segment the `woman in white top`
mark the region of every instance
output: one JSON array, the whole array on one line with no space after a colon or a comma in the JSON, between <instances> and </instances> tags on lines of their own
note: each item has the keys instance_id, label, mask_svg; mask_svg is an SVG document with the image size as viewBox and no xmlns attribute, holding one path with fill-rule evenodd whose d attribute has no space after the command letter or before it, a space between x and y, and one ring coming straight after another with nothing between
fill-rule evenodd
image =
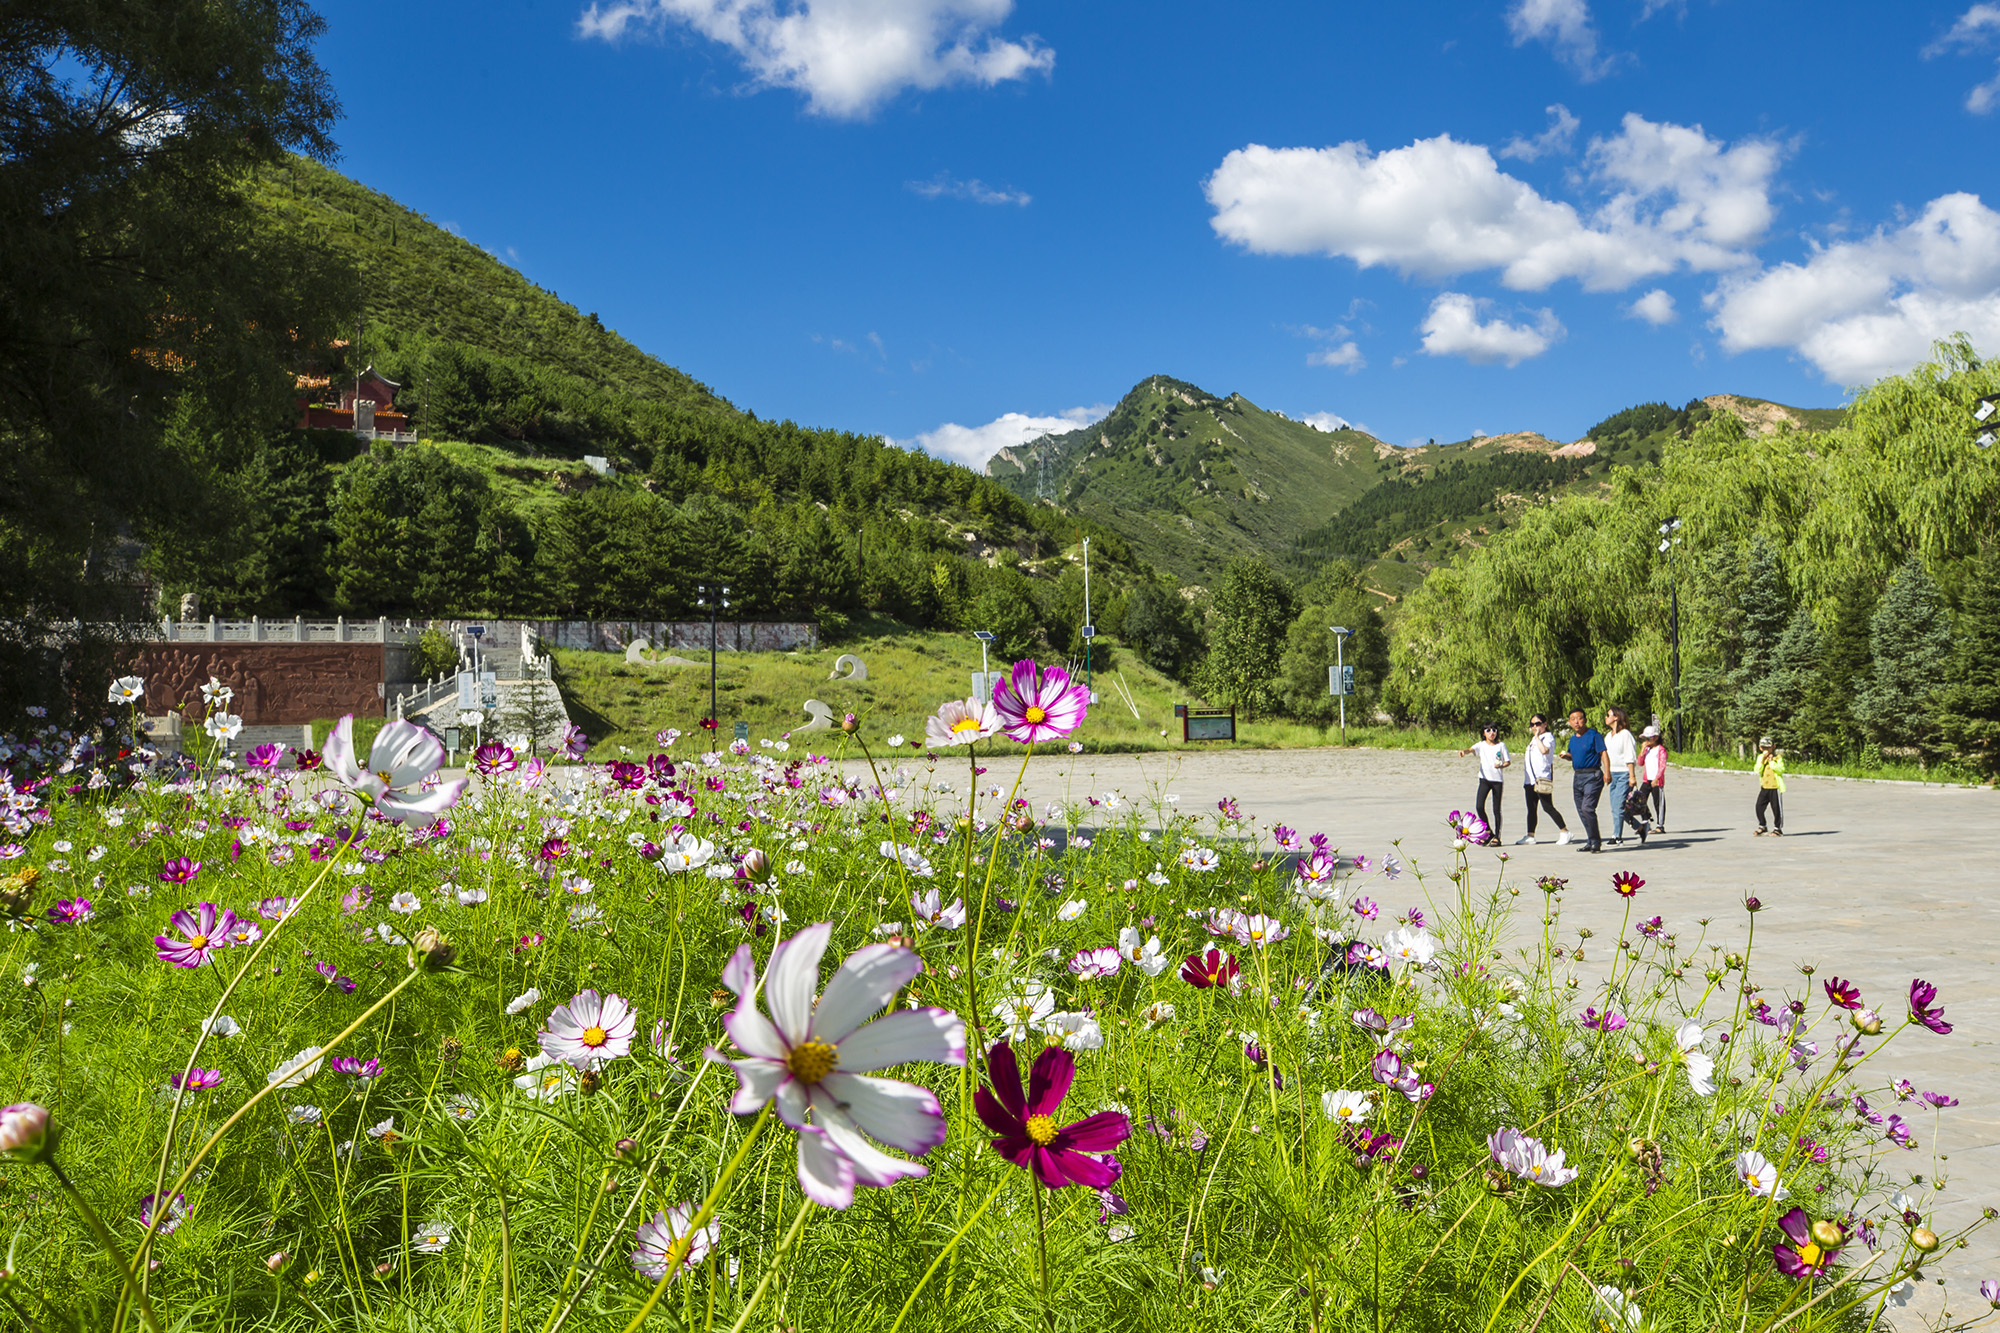
<instances>
[{"instance_id":1,"label":"woman in white top","mask_svg":"<svg viewBox=\"0 0 2000 1333\"><path fill-rule=\"evenodd\" d=\"M1654 812L1655 832L1666 833L1664 785L1669 755L1656 723L1647 727L1641 734L1640 766L1643 789L1649 793Z\"/></svg>"},{"instance_id":2,"label":"woman in white top","mask_svg":"<svg viewBox=\"0 0 2000 1333\"><path fill-rule=\"evenodd\" d=\"M1524 753L1524 792L1527 803L1527 834L1516 845L1535 845L1539 811L1545 810L1559 830L1557 844L1567 844L1571 837L1563 817L1553 804L1553 784L1555 740L1544 715L1536 714L1530 720L1531 734Z\"/></svg>"},{"instance_id":3,"label":"woman in white top","mask_svg":"<svg viewBox=\"0 0 2000 1333\"><path fill-rule=\"evenodd\" d=\"M1606 729L1604 741L1611 773L1605 790L1612 812L1612 841L1622 844L1625 821L1625 806L1636 777L1638 754L1637 741L1627 723L1627 713L1621 708L1613 707L1606 710Z\"/></svg>"},{"instance_id":4,"label":"woman in white top","mask_svg":"<svg viewBox=\"0 0 2000 1333\"><path fill-rule=\"evenodd\" d=\"M1488 723L1482 727L1480 740L1470 747L1459 752L1460 758L1477 753L1479 764L1479 782L1475 807L1482 821L1486 822L1491 831L1489 842L1499 844L1501 834L1503 771L1512 761L1505 743L1500 741L1497 724ZM1492 796L1493 809L1489 818L1487 807L1488 796Z\"/></svg>"}]
</instances>

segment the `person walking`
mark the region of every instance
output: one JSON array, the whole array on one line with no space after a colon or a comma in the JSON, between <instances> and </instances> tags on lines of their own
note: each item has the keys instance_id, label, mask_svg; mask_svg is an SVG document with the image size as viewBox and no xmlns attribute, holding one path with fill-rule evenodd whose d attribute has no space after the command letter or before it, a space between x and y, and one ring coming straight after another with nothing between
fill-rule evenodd
<instances>
[{"instance_id":1,"label":"person walking","mask_svg":"<svg viewBox=\"0 0 2000 1333\"><path fill-rule=\"evenodd\" d=\"M1640 773L1644 791L1648 794L1652 806L1656 833L1667 833L1665 821L1666 805L1664 787L1669 755L1659 728L1656 723L1647 727L1641 734Z\"/></svg>"},{"instance_id":2,"label":"person walking","mask_svg":"<svg viewBox=\"0 0 2000 1333\"><path fill-rule=\"evenodd\" d=\"M1559 831L1556 840L1558 845L1570 843L1571 835L1563 818L1553 803L1555 742L1545 717L1536 713L1530 720L1531 734L1524 751L1524 792L1527 804L1527 832L1515 845L1533 845L1537 843L1538 812L1545 810Z\"/></svg>"},{"instance_id":3,"label":"person walking","mask_svg":"<svg viewBox=\"0 0 2000 1333\"><path fill-rule=\"evenodd\" d=\"M1571 710L1568 718L1571 735L1563 756L1573 770L1573 798L1579 822L1586 839L1585 845L1577 850L1595 853L1602 851L1602 838L1596 811L1609 773L1609 762L1603 736L1589 725L1586 713L1579 708Z\"/></svg>"},{"instance_id":4,"label":"person walking","mask_svg":"<svg viewBox=\"0 0 2000 1333\"><path fill-rule=\"evenodd\" d=\"M1489 842L1497 845L1500 841L1504 785L1503 770L1512 763L1506 744L1500 740L1497 724L1489 723L1481 728L1481 739L1459 753L1460 758L1474 754L1478 755L1479 777L1475 807L1480 818L1490 830ZM1493 807L1490 818L1486 808L1490 795Z\"/></svg>"},{"instance_id":5,"label":"person walking","mask_svg":"<svg viewBox=\"0 0 2000 1333\"><path fill-rule=\"evenodd\" d=\"M1783 810L1782 795L1786 789L1783 777L1784 767L1782 752L1776 749L1774 738L1766 736L1759 739L1754 771L1759 779L1759 792L1755 808L1758 825L1755 833L1760 836L1766 834L1766 815L1770 814L1773 825L1771 831L1777 836L1783 836Z\"/></svg>"},{"instance_id":6,"label":"person walking","mask_svg":"<svg viewBox=\"0 0 2000 1333\"><path fill-rule=\"evenodd\" d=\"M1611 810L1612 842L1619 844L1624 842L1625 809L1637 772L1637 743L1627 723L1627 716L1623 708L1609 707L1605 714L1606 730L1604 740L1607 753L1607 795Z\"/></svg>"}]
</instances>

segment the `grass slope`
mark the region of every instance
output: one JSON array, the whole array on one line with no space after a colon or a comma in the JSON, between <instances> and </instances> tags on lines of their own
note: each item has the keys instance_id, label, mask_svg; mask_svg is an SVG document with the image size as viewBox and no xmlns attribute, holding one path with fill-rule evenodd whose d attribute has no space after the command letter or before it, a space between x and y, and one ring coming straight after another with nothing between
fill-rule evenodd
<instances>
[{"instance_id":1,"label":"grass slope","mask_svg":"<svg viewBox=\"0 0 2000 1333\"><path fill-rule=\"evenodd\" d=\"M1124 535L1147 558L1185 583L1209 584L1232 559L1250 554L1281 560L1299 534L1317 525L1387 475L1382 460L1390 447L1359 431L1324 432L1260 408L1238 394L1223 399L1168 376L1153 376L1134 387L1104 420L1082 430L1044 438L994 457L987 472L1023 498L1035 498L1041 473L1041 455L1046 452L1053 500Z\"/></svg>"}]
</instances>

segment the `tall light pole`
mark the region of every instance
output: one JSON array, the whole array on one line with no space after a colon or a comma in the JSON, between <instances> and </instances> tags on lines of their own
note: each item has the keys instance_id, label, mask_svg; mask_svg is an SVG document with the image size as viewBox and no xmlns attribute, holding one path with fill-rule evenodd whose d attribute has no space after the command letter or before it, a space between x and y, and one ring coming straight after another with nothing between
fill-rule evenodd
<instances>
[{"instance_id":1,"label":"tall light pole","mask_svg":"<svg viewBox=\"0 0 2000 1333\"><path fill-rule=\"evenodd\" d=\"M1679 644L1678 591L1677 569L1672 553L1682 539L1678 533L1684 522L1678 516L1671 516L1658 526L1661 537L1657 550L1668 557L1670 585L1670 630L1672 654L1672 682L1674 750L1677 755L1683 746L1683 727L1680 688L1681 664Z\"/></svg>"},{"instance_id":2,"label":"tall light pole","mask_svg":"<svg viewBox=\"0 0 2000 1333\"><path fill-rule=\"evenodd\" d=\"M1090 539L1084 536L1082 543L1085 607L1081 632L1085 642L1086 654L1086 685L1087 695L1093 694L1094 676L1092 666L1092 648L1096 630L1091 615L1089 556Z\"/></svg>"},{"instance_id":3,"label":"tall light pole","mask_svg":"<svg viewBox=\"0 0 2000 1333\"><path fill-rule=\"evenodd\" d=\"M727 585L720 586L718 598L710 600L708 584L698 585L697 606L708 608L711 624L711 706L709 714L710 750L714 749L719 730L717 695L717 614L719 609L726 609L729 605L727 595L730 590Z\"/></svg>"},{"instance_id":4,"label":"tall light pole","mask_svg":"<svg viewBox=\"0 0 2000 1333\"><path fill-rule=\"evenodd\" d=\"M1994 417L1996 411L2000 411L2000 394L1991 394L1978 399L1973 409L1973 418L1976 423L1986 423ZM2000 441L2000 423L1996 423L1977 434L1974 443L1983 448L1989 448Z\"/></svg>"},{"instance_id":5,"label":"tall light pole","mask_svg":"<svg viewBox=\"0 0 2000 1333\"><path fill-rule=\"evenodd\" d=\"M1336 694L1339 699L1341 739L1344 746L1346 738L1345 703L1346 695L1346 679L1344 667L1344 641L1353 631L1346 627L1330 627L1330 632L1335 635L1337 660L1335 667L1335 678Z\"/></svg>"}]
</instances>

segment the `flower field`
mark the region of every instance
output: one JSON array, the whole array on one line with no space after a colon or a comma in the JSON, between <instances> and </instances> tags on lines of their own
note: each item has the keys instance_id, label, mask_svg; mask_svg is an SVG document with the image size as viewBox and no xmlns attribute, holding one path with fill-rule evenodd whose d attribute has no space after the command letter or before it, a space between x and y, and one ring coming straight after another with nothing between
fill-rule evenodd
<instances>
[{"instance_id":1,"label":"flower field","mask_svg":"<svg viewBox=\"0 0 2000 1333\"><path fill-rule=\"evenodd\" d=\"M1920 978L1870 975L1865 949L1822 970L1757 955L1755 899L1732 921L1662 920L1636 874L1512 889L1469 872L1478 819L1440 810L1433 847L1367 846L1365 830L1268 827L1229 799L1200 815L1106 791L1032 809L1012 789L1028 752L1066 749L1085 703L1066 675L1023 662L988 699L944 701L917 742L891 749L861 721L803 743L769 738L720 749L691 717L646 756L588 765L486 745L466 779L440 775L438 742L409 723L383 726L363 755L343 725L319 755L263 748L206 768L130 748L128 715L81 735L33 719L1 744L0 908L10 925L0 963L0 1200L8 1226L0 1321L29 1329L1418 1330L1866 1329L1896 1318L1927 1261L1991 1219L1934 1210L1913 1149L1957 1102L1882 1073L1886 1047L1952 1039L1948 996ZM1617 940L1564 928L1563 905L1580 894L1623 900Z\"/></svg>"}]
</instances>

